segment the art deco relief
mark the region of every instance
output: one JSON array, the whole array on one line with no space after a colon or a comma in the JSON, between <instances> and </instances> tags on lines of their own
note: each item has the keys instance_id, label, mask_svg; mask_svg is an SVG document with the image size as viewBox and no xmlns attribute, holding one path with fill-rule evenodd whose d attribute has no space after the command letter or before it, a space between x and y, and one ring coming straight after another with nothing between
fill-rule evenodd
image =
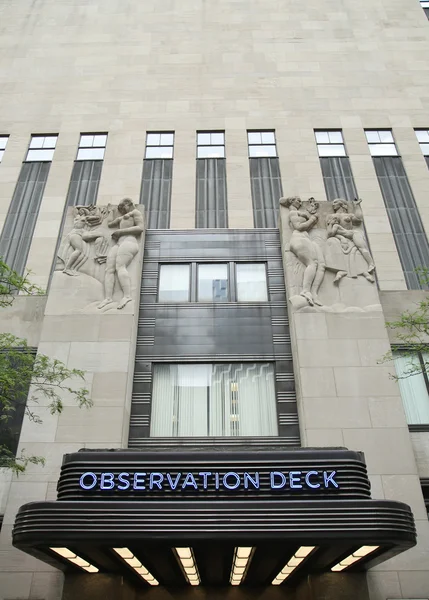
<instances>
[{"instance_id":1,"label":"art deco relief","mask_svg":"<svg viewBox=\"0 0 429 600\"><path fill-rule=\"evenodd\" d=\"M73 227L64 237L59 249L56 270L64 277L90 278L102 284L95 287L101 291L101 296L96 304L96 309L123 309L132 299L132 281L128 268L139 251L141 236L144 230L143 216L130 199L125 198L117 206L77 206L73 208ZM88 279L87 287L94 287Z\"/></svg>"},{"instance_id":2,"label":"art deco relief","mask_svg":"<svg viewBox=\"0 0 429 600\"><path fill-rule=\"evenodd\" d=\"M363 217L360 198L351 203L339 198L331 202L318 203L312 198L305 202L298 197L280 198L280 205L288 210L282 213L282 234L286 249L286 265L288 286L292 293L289 299L294 307L299 310L311 307L316 310L329 312L347 310L369 310L378 308L378 299L374 284L375 266L366 241L363 226Z\"/></svg>"}]
</instances>

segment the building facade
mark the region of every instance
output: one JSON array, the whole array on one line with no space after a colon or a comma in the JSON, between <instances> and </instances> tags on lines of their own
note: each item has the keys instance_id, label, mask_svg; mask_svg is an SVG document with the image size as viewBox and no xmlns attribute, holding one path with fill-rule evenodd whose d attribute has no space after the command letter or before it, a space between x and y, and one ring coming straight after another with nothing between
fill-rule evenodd
<instances>
[{"instance_id":1,"label":"building facade","mask_svg":"<svg viewBox=\"0 0 429 600\"><path fill-rule=\"evenodd\" d=\"M263 596L288 600L427 600L429 596L429 525L427 507L429 472L429 385L426 374L394 381L395 365L382 360L393 346L399 376L408 369L395 332L385 325L428 297L415 269L429 266L427 190L429 186L429 26L423 1L409 0L299 2L295 0L221 0L215 4L190 0L23 1L0 1L0 253L11 267L47 291L45 295L20 296L0 314L2 330L23 337L36 351L83 370L94 406L80 410L65 393L63 414L53 416L41 402L42 426L24 418L16 434L17 452L46 457L46 466L31 465L18 477L1 472L0 593L1 600L59 600L207 595Z\"/></svg>"}]
</instances>

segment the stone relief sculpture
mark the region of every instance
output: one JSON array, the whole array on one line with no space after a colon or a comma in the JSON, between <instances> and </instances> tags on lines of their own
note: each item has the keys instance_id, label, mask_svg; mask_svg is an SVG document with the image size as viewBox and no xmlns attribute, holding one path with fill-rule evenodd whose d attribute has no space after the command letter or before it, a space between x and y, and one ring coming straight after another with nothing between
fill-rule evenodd
<instances>
[{"instance_id":1,"label":"stone relief sculpture","mask_svg":"<svg viewBox=\"0 0 429 600\"><path fill-rule=\"evenodd\" d=\"M328 238L325 251L326 267L336 272L334 283L338 283L344 276L355 277L362 275L373 284L374 278L371 274L376 269L362 231L355 227L362 225L362 212L360 206L362 200L356 199L354 203L354 213L349 212L348 203L342 199L336 199L331 203L334 213L328 216L326 220ZM361 255L367 265L358 264L364 262L358 260Z\"/></svg>"},{"instance_id":2,"label":"stone relief sculpture","mask_svg":"<svg viewBox=\"0 0 429 600\"><path fill-rule=\"evenodd\" d=\"M107 257L104 285L105 297L98 307L101 308L113 302L113 292L116 274L123 293L123 298L116 308L121 309L132 300L131 295L131 282L127 267L138 252L139 248L137 238L143 233L143 219L141 214L135 207L133 203L129 198L124 198L118 206L118 212L122 215L107 223L109 228L120 227L111 234L112 239L116 242L114 246L110 248Z\"/></svg>"},{"instance_id":3,"label":"stone relief sculpture","mask_svg":"<svg viewBox=\"0 0 429 600\"><path fill-rule=\"evenodd\" d=\"M318 292L324 276L325 268L323 256L321 249L315 242L311 240L308 232L315 226L318 220L317 210L319 205L315 202L313 198L309 200L309 206L308 210L302 209L302 200L298 197L281 198L279 203L289 209L289 223L293 231L290 241L290 249L296 257L305 267L303 277L302 292L299 294L304 297L310 305L322 305L318 297Z\"/></svg>"},{"instance_id":4,"label":"stone relief sculpture","mask_svg":"<svg viewBox=\"0 0 429 600\"><path fill-rule=\"evenodd\" d=\"M313 197L304 202L298 197L280 198L281 211L282 237L286 247L286 267L288 286L291 291L290 301L296 310L309 309L327 311L356 310L379 309L379 301L373 285L375 266L367 244L362 226L363 218L361 207L361 200L357 199L352 203L340 198L330 202L316 203Z\"/></svg>"},{"instance_id":5,"label":"stone relief sculpture","mask_svg":"<svg viewBox=\"0 0 429 600\"><path fill-rule=\"evenodd\" d=\"M107 308L123 309L132 299L131 292L131 279L128 267L139 251L139 239L144 230L143 215L129 198L124 198L117 207L111 205L105 206L76 206L73 210L73 226L70 232L65 235L58 251L57 271L70 277L89 277L85 286L94 290L90 294L93 298L95 287L99 290L101 284L103 292L97 292L99 300L95 306L100 309ZM117 301L117 307L108 306ZM75 289L83 288L81 283Z\"/></svg>"}]
</instances>

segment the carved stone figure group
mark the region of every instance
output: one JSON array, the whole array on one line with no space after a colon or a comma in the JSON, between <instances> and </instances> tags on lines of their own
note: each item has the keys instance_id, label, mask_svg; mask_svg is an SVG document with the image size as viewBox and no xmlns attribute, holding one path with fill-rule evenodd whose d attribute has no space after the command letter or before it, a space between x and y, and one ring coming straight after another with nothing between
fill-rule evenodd
<instances>
[{"instance_id":1,"label":"carved stone figure group","mask_svg":"<svg viewBox=\"0 0 429 600\"><path fill-rule=\"evenodd\" d=\"M313 198L309 199L307 208L303 208L303 204L299 196L280 199L280 204L289 209L289 222L292 232L290 243L290 250L303 265L304 269L301 296L305 298L310 305L322 305L318 295L319 290L327 269L335 274L334 283L338 285L345 276L354 278L360 275L373 284L375 266L361 228L363 218L360 199L355 199L351 213L347 201L337 198L331 204L333 212L326 217L326 239L324 247L310 237L309 233L314 227L325 228L317 212L319 206Z\"/></svg>"},{"instance_id":2,"label":"carved stone figure group","mask_svg":"<svg viewBox=\"0 0 429 600\"><path fill-rule=\"evenodd\" d=\"M143 231L143 218L140 212L129 198L125 198L118 204L117 211L120 216L114 217L115 207L79 206L74 208L75 215L73 228L65 238L60 248L59 257L64 263L63 273L70 276L75 276L83 272L101 281L104 285L104 297L97 307L101 309L113 302L113 293L116 279L122 292L122 298L116 308L121 309L131 301L131 282L129 273L127 268L140 249L138 239ZM116 229L110 234L106 227ZM105 263L105 268L100 267Z\"/></svg>"}]
</instances>

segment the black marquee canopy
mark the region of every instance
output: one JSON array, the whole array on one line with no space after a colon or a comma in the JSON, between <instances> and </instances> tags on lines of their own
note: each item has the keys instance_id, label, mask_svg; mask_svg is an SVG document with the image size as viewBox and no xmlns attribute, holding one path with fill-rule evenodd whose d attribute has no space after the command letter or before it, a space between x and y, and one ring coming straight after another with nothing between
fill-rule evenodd
<instances>
[{"instance_id":1,"label":"black marquee canopy","mask_svg":"<svg viewBox=\"0 0 429 600\"><path fill-rule=\"evenodd\" d=\"M343 449L295 449L238 447L230 448L198 445L169 448L160 444L144 450L85 450L65 456L58 485L58 501L29 503L19 509L13 532L13 542L16 547L60 569L79 572L121 574L140 587L158 584L166 586L197 585L293 585L310 573L364 570L416 545L416 537L413 516L409 507L401 502L372 499L363 454Z\"/></svg>"}]
</instances>

